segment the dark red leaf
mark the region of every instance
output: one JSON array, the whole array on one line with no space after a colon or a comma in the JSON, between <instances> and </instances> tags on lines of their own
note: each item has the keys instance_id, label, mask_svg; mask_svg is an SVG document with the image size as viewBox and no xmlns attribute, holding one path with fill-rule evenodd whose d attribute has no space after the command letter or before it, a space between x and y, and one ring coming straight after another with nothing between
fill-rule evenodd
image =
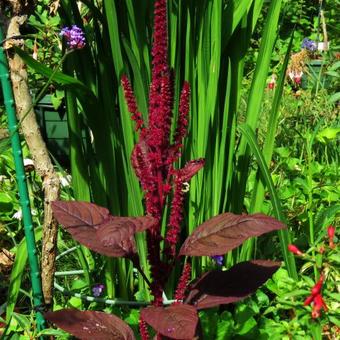
<instances>
[{"instance_id":1,"label":"dark red leaf","mask_svg":"<svg viewBox=\"0 0 340 340\"><path fill-rule=\"evenodd\" d=\"M76 240L90 249L101 254L114 257L129 256L135 253L136 249L134 237L135 233L152 227L155 223L154 217L115 217L110 215L108 210L92 203L73 201L56 201L51 203L54 215L58 221L72 236Z\"/></svg>"},{"instance_id":2,"label":"dark red leaf","mask_svg":"<svg viewBox=\"0 0 340 340\"><path fill-rule=\"evenodd\" d=\"M197 227L189 237L185 241L180 250L180 255L193 256L211 256L224 254L242 244L248 238L261 235L268 232L285 228L285 225L274 218L262 214L246 215L236 215L232 213L225 213L214 217Z\"/></svg>"},{"instance_id":3,"label":"dark red leaf","mask_svg":"<svg viewBox=\"0 0 340 340\"><path fill-rule=\"evenodd\" d=\"M279 262L268 261L264 260L252 260L254 261L244 262L237 264L227 271L220 271L216 270L207 272L189 286L184 302L193 305L198 309L211 308L223 304L227 304L236 302L245 298L254 292L271 277L280 266Z\"/></svg>"},{"instance_id":4,"label":"dark red leaf","mask_svg":"<svg viewBox=\"0 0 340 340\"><path fill-rule=\"evenodd\" d=\"M142 319L155 329L156 331L169 338L174 339L190 339L194 338L198 321L198 317L196 309L192 306L183 304L177 304L166 308L162 307L158 307L152 306L146 308L141 311L141 315Z\"/></svg>"},{"instance_id":5,"label":"dark red leaf","mask_svg":"<svg viewBox=\"0 0 340 340\"><path fill-rule=\"evenodd\" d=\"M130 327L122 320L115 315L94 311L81 311L73 309L66 309L53 312L49 312L45 313L45 318L59 327L80 339L94 339L117 340L134 340L135 337Z\"/></svg>"}]
</instances>

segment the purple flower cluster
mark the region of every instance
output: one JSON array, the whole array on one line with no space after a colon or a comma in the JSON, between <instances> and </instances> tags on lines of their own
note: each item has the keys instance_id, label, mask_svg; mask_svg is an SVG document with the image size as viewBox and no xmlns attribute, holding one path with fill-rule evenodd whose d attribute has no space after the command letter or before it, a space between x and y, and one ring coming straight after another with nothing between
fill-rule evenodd
<instances>
[{"instance_id":1,"label":"purple flower cluster","mask_svg":"<svg viewBox=\"0 0 340 340\"><path fill-rule=\"evenodd\" d=\"M66 43L68 48L71 49L82 49L85 45L85 38L84 33L81 28L75 25L72 25L72 27L65 27L61 30L60 35L61 36L65 37Z\"/></svg>"},{"instance_id":2,"label":"purple flower cluster","mask_svg":"<svg viewBox=\"0 0 340 340\"><path fill-rule=\"evenodd\" d=\"M222 255L214 255L216 256L211 256L211 258L215 261L218 266L222 266L224 261L224 256Z\"/></svg>"},{"instance_id":3,"label":"purple flower cluster","mask_svg":"<svg viewBox=\"0 0 340 340\"><path fill-rule=\"evenodd\" d=\"M317 47L317 46L316 42L310 39L306 38L304 38L302 43L301 47L311 52L312 52L316 51Z\"/></svg>"},{"instance_id":4,"label":"purple flower cluster","mask_svg":"<svg viewBox=\"0 0 340 340\"><path fill-rule=\"evenodd\" d=\"M99 297L103 293L105 286L102 284L97 284L92 287L92 293L94 297Z\"/></svg>"}]
</instances>

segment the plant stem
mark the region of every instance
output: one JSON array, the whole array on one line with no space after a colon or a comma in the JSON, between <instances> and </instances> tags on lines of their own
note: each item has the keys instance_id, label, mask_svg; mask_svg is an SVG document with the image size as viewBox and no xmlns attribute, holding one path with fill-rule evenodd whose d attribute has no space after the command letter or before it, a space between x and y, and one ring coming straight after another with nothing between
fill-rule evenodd
<instances>
[{"instance_id":1,"label":"plant stem","mask_svg":"<svg viewBox=\"0 0 340 340\"><path fill-rule=\"evenodd\" d=\"M132 261L132 262L134 266L139 272L142 276L143 278L150 288L151 288L151 284L149 280L146 275L142 269L140 265L139 258L137 257L133 257L129 259Z\"/></svg>"}]
</instances>

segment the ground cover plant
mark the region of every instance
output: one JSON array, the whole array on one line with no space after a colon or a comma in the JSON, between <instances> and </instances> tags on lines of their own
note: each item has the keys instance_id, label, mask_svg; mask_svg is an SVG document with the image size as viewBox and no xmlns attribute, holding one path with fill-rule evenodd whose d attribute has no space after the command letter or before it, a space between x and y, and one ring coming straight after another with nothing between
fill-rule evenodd
<instances>
[{"instance_id":1,"label":"ground cover plant","mask_svg":"<svg viewBox=\"0 0 340 340\"><path fill-rule=\"evenodd\" d=\"M70 169L65 170L56 165L62 183L61 200L54 204L55 215L64 229L59 231L57 265L55 277L54 311L46 314L46 318L81 338L96 331L83 323L96 323L131 337L181 337L183 333L209 339L258 338L337 338L339 323L336 312L339 300L336 284L338 273L336 229L326 228L338 222L338 138L336 50L320 54L325 63L318 76L305 67L304 77L311 77L306 90L300 77L289 77L289 56L315 44L318 7L304 1L295 2L231 1L202 2L168 1L166 13L163 1L155 1L158 8L153 15L154 0L136 4L130 1L79 2L77 6L71 1L61 1L60 5L39 0L34 14L28 19L35 35L26 39L26 52L15 50L29 65L31 86L48 89L54 106L60 110L66 105L70 135ZM29 276L24 267L27 259L22 220L11 217L20 215L10 150L8 143L1 156L1 222L1 276L6 280L0 287L4 294L0 304L3 337L34 337L46 335L69 338L64 331L53 329L41 330L33 317ZM39 247L43 214L42 183L34 168L27 169L36 240ZM293 39L287 13L298 15L304 20L294 19L300 26ZM239 285L252 273L253 280L246 286ZM64 324L70 315L79 322ZM284 25L280 35L276 36L278 24ZM327 240L328 229L332 237L333 247ZM23 140L25 157L31 157ZM326 14L334 10L326 6ZM310 304L303 305L310 295Z\"/></svg>"}]
</instances>

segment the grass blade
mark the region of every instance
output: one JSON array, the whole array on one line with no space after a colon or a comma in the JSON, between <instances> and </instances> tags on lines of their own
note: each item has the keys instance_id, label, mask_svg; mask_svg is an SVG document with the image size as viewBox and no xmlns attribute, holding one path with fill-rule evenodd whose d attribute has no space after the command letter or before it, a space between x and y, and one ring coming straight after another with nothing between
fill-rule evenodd
<instances>
[{"instance_id":1,"label":"grass blade","mask_svg":"<svg viewBox=\"0 0 340 340\"><path fill-rule=\"evenodd\" d=\"M245 123L238 127L248 144L256 159L262 175L270 194L272 204L275 217L280 221L285 222L285 218L282 209L281 204L275 189L271 176L267 167L266 162L257 142L255 134L249 125ZM288 230L280 230L278 233L282 252L285 263L290 276L295 279L297 279L297 274L296 270L295 259L293 255L288 250L288 244L290 244L290 236Z\"/></svg>"}]
</instances>

